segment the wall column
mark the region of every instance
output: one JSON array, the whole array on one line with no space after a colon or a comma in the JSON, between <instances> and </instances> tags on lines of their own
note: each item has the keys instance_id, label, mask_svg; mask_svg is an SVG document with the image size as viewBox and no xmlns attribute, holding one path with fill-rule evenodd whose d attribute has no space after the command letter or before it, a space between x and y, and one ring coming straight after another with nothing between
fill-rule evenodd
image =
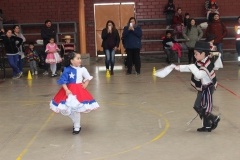
<instances>
[{"instance_id":1,"label":"wall column","mask_svg":"<svg viewBox=\"0 0 240 160\"><path fill-rule=\"evenodd\" d=\"M87 53L86 50L86 34L85 19L85 13L84 0L79 0L79 33L80 31L79 38L79 42L80 52L81 54L85 54Z\"/></svg>"}]
</instances>

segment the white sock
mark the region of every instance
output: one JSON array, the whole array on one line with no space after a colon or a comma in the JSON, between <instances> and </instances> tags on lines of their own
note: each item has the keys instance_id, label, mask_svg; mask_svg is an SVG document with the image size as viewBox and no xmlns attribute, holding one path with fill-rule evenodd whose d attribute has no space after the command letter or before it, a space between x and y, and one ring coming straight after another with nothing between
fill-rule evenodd
<instances>
[{"instance_id":1,"label":"white sock","mask_svg":"<svg viewBox=\"0 0 240 160\"><path fill-rule=\"evenodd\" d=\"M52 64L50 64L50 68L52 72L52 74L55 74L56 70L56 63Z\"/></svg>"},{"instance_id":2,"label":"white sock","mask_svg":"<svg viewBox=\"0 0 240 160\"><path fill-rule=\"evenodd\" d=\"M80 113L76 112L72 113L74 114L75 120L74 127L74 131L79 131L81 126L80 125Z\"/></svg>"},{"instance_id":3,"label":"white sock","mask_svg":"<svg viewBox=\"0 0 240 160\"><path fill-rule=\"evenodd\" d=\"M74 125L75 122L75 117L74 113L72 113L68 116L72 121Z\"/></svg>"}]
</instances>

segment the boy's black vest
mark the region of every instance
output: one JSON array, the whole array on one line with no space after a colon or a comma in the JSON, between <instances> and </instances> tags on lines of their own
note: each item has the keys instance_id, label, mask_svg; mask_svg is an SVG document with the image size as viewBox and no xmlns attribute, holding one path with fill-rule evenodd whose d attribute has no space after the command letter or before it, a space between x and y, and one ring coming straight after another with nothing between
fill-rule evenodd
<instances>
[{"instance_id":1,"label":"boy's black vest","mask_svg":"<svg viewBox=\"0 0 240 160\"><path fill-rule=\"evenodd\" d=\"M207 61L206 59L205 63L197 61L196 64L195 64L198 69L203 70L206 72L212 81L212 82L216 89L217 85L217 81L215 73L213 69L214 67L214 59L207 58ZM202 85L201 80L196 79L192 73L191 81L191 85L197 90L200 91L202 91Z\"/></svg>"}]
</instances>

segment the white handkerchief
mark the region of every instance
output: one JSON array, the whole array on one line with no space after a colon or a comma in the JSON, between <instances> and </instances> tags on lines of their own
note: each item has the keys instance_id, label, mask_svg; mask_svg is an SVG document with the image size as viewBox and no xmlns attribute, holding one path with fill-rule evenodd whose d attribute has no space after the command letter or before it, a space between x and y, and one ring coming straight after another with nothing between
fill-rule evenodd
<instances>
[{"instance_id":1,"label":"white handkerchief","mask_svg":"<svg viewBox=\"0 0 240 160\"><path fill-rule=\"evenodd\" d=\"M162 78L166 77L166 76L177 66L173 64L170 65L165 67L165 68L157 70L155 74L155 76Z\"/></svg>"}]
</instances>

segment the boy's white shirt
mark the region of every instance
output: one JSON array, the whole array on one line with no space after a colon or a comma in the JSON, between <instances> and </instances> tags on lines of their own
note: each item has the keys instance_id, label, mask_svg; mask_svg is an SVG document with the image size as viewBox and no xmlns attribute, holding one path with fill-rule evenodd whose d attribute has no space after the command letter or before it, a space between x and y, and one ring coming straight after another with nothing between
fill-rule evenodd
<instances>
[{"instance_id":1,"label":"boy's white shirt","mask_svg":"<svg viewBox=\"0 0 240 160\"><path fill-rule=\"evenodd\" d=\"M195 78L199 80L201 79L203 85L206 85L212 82L212 81L209 76L204 70L200 70L197 68L195 64L191 64L189 65L179 65L179 68L175 67L175 69L180 71L181 72L192 72L194 74ZM223 68L222 62L221 59L221 54L219 54L219 56L217 60L215 61L214 66L215 64L214 70L218 70L219 68ZM206 61L208 57L207 57L200 62L204 62Z\"/></svg>"}]
</instances>

